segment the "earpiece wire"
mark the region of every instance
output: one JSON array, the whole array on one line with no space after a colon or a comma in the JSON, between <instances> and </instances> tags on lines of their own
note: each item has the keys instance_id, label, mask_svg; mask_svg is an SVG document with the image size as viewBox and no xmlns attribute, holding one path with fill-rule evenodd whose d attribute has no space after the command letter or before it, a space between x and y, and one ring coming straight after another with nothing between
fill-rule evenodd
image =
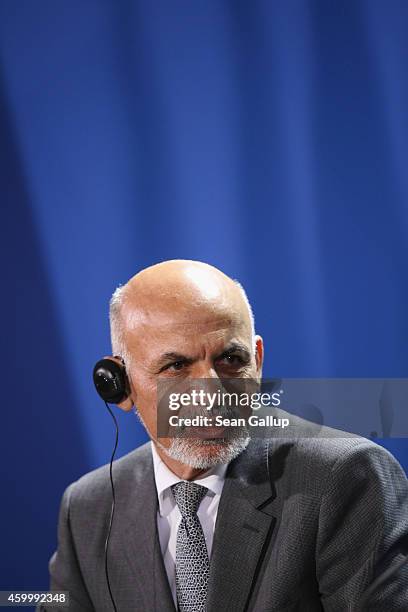
<instances>
[{"instance_id":1,"label":"earpiece wire","mask_svg":"<svg viewBox=\"0 0 408 612\"><path fill-rule=\"evenodd\" d=\"M108 403L105 400L105 404L114 422L116 431L114 448L111 456L109 472L112 494L112 502L108 530L105 541L104 553L105 557L105 573L108 589L114 612L117 612L117 609L112 592L109 578L108 559L108 550L114 515L115 507L115 491L113 477L113 462L118 444L119 430L116 418Z\"/></svg>"}]
</instances>

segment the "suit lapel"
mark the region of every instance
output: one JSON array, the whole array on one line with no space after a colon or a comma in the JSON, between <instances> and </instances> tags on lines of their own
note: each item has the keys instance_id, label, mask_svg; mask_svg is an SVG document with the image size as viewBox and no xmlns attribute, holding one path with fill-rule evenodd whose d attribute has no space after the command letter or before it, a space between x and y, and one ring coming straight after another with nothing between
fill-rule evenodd
<instances>
[{"instance_id":1,"label":"suit lapel","mask_svg":"<svg viewBox=\"0 0 408 612\"><path fill-rule=\"evenodd\" d=\"M274 487L270 481L268 466L268 446L266 441L253 441L248 447L236 460L231 463L227 472L217 516L210 567L210 576L207 606L209 612L220 610L238 612L245 610L252 594L265 552L273 531L275 519L269 512L269 505L276 495Z\"/></svg>"},{"instance_id":2,"label":"suit lapel","mask_svg":"<svg viewBox=\"0 0 408 612\"><path fill-rule=\"evenodd\" d=\"M207 603L207 611L240 612L246 609L254 588L266 549L273 531L275 519L271 512L270 505L276 495L274 487L270 480L268 466L268 446L266 441L252 441L247 449L228 468L218 511L210 564L210 576ZM117 484L117 503L111 539L112 565L111 575L115 598L119 609L147 610L157 612L176 612L161 553L157 529L157 498L150 445L146 445L135 461L134 470Z\"/></svg>"},{"instance_id":3,"label":"suit lapel","mask_svg":"<svg viewBox=\"0 0 408 612\"><path fill-rule=\"evenodd\" d=\"M157 495L154 480L154 473L150 445L146 445L146 452L138 460L132 478L122 485L123 489L117 493L118 507L115 516L115 522L117 526L117 537L121 539L120 544L122 552L122 571L117 581L121 586L120 590L134 595L126 595L121 607L119 599L119 608L126 609L131 605L134 610L150 610L159 612L174 612L175 608L162 557L157 528Z\"/></svg>"}]
</instances>

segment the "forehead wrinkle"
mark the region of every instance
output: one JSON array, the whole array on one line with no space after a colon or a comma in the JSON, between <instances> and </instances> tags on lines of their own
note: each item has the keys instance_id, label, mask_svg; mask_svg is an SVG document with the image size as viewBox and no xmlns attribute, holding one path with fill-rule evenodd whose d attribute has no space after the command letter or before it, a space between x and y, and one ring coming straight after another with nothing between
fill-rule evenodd
<instances>
[{"instance_id":1,"label":"forehead wrinkle","mask_svg":"<svg viewBox=\"0 0 408 612\"><path fill-rule=\"evenodd\" d=\"M186 325L202 325L225 321L229 324L244 323L247 317L243 313L236 302L221 300L212 300L210 301L200 300L186 302L175 299L173 295L173 299L166 301L160 305L146 305L130 300L124 305L123 314L124 323L129 329L133 329L139 325L147 325L152 326L169 325L173 326Z\"/></svg>"},{"instance_id":2,"label":"forehead wrinkle","mask_svg":"<svg viewBox=\"0 0 408 612\"><path fill-rule=\"evenodd\" d=\"M126 339L129 349L134 346L148 343L151 353L178 352L195 351L202 352L203 345L218 342L222 339L226 343L239 339L242 343L246 341L242 334L248 331L243 321L236 318L224 317L222 318L187 322L183 321L170 323L166 319L160 324L156 323L153 325L141 322L135 328L126 330Z\"/></svg>"}]
</instances>

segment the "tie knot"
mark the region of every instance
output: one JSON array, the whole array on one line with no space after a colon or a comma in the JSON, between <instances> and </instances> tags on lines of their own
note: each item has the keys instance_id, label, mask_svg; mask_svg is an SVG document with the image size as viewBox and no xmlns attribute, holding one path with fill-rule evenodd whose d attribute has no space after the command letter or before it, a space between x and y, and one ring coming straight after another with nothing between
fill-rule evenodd
<instances>
[{"instance_id":1,"label":"tie knot","mask_svg":"<svg viewBox=\"0 0 408 612\"><path fill-rule=\"evenodd\" d=\"M183 518L187 518L196 514L201 501L206 494L208 489L191 481L182 481L177 483L171 487L177 505Z\"/></svg>"}]
</instances>

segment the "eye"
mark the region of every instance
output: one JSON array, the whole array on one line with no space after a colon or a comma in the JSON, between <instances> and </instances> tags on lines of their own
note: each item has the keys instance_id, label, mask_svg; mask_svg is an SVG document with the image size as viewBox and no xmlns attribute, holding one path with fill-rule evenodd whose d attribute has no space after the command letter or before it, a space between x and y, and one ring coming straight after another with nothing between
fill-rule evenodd
<instances>
[{"instance_id":1,"label":"eye","mask_svg":"<svg viewBox=\"0 0 408 612\"><path fill-rule=\"evenodd\" d=\"M170 363L163 367L161 371L181 371L186 364L186 361L184 360L177 360L177 361Z\"/></svg>"},{"instance_id":2,"label":"eye","mask_svg":"<svg viewBox=\"0 0 408 612\"><path fill-rule=\"evenodd\" d=\"M185 361L177 361L172 364L170 364L168 369L180 370L184 367L185 363Z\"/></svg>"},{"instance_id":3,"label":"eye","mask_svg":"<svg viewBox=\"0 0 408 612\"><path fill-rule=\"evenodd\" d=\"M229 365L236 366L240 366L245 364L245 362L243 358L239 355L235 354L228 354L221 356L220 361L221 361Z\"/></svg>"}]
</instances>

